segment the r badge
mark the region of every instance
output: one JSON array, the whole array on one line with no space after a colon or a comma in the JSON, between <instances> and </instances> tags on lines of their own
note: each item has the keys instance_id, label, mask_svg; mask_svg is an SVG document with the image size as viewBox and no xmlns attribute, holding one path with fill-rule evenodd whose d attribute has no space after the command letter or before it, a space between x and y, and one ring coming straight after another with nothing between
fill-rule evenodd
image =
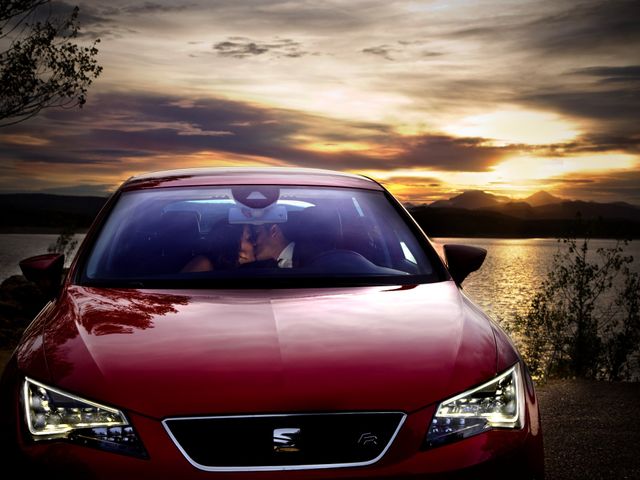
<instances>
[{"instance_id":1,"label":"r badge","mask_svg":"<svg viewBox=\"0 0 640 480\"><path fill-rule=\"evenodd\" d=\"M300 428L281 428L273 430L273 448L276 453L291 453L301 451L298 445L300 438L301 429Z\"/></svg>"}]
</instances>

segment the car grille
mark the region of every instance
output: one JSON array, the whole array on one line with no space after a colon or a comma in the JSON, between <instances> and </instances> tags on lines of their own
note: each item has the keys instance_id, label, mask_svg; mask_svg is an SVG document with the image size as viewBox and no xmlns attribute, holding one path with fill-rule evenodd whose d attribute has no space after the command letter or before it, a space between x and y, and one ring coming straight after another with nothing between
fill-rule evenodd
<instances>
[{"instance_id":1,"label":"car grille","mask_svg":"<svg viewBox=\"0 0 640 480\"><path fill-rule=\"evenodd\" d=\"M239 416L196 417L166 419L163 423L168 433L191 464L205 471L238 471L289 470L319 468L334 468L369 465L378 461L388 449L404 421L406 415L400 412L343 413Z\"/></svg>"}]
</instances>

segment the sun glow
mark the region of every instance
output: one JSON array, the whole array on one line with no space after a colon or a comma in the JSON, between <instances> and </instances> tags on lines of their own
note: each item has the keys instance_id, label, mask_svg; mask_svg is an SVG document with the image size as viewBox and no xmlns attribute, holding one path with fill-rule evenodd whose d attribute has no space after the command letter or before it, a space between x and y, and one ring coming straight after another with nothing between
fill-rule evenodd
<instances>
[{"instance_id":1,"label":"sun glow","mask_svg":"<svg viewBox=\"0 0 640 480\"><path fill-rule=\"evenodd\" d=\"M535 180L541 180L575 174L603 172L613 170L624 170L637 168L639 162L637 156L626 154L601 154L597 155L581 155L552 158L525 156L512 157L494 166L490 174L494 177L494 181L513 183Z\"/></svg>"},{"instance_id":2,"label":"sun glow","mask_svg":"<svg viewBox=\"0 0 640 480\"><path fill-rule=\"evenodd\" d=\"M422 203L449 198L466 190L482 190L490 193L509 196L513 198L520 198L528 196L540 190L546 190L553 194L558 189L562 190L564 180L583 176L589 177L616 171L634 171L640 169L640 160L637 156L626 154L593 154L591 155L578 155L555 158L528 156L512 157L496 165L490 171L472 172L414 169L372 170L355 172L364 174L381 182L403 201Z\"/></svg>"},{"instance_id":3,"label":"sun glow","mask_svg":"<svg viewBox=\"0 0 640 480\"><path fill-rule=\"evenodd\" d=\"M331 153L346 152L355 152L371 150L372 146L368 144L357 142L313 142L300 146L303 148L309 150Z\"/></svg>"},{"instance_id":4,"label":"sun glow","mask_svg":"<svg viewBox=\"0 0 640 480\"><path fill-rule=\"evenodd\" d=\"M491 139L496 146L502 146L512 144L544 145L567 142L577 137L580 133L577 127L570 122L555 114L543 112L509 109L489 113L465 117L460 122L444 127L445 132L461 137L467 137Z\"/></svg>"}]
</instances>

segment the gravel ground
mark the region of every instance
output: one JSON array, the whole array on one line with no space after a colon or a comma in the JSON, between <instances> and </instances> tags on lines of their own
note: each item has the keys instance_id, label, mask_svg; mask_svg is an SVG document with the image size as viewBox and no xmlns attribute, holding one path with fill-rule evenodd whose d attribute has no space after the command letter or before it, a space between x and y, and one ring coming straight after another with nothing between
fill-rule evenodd
<instances>
[{"instance_id":1,"label":"gravel ground","mask_svg":"<svg viewBox=\"0 0 640 480\"><path fill-rule=\"evenodd\" d=\"M640 418L637 413L640 402L640 383L610 383L580 380L550 381L537 389L540 403L545 450L547 480L590 479L640 479Z\"/></svg>"},{"instance_id":2,"label":"gravel ground","mask_svg":"<svg viewBox=\"0 0 640 480\"><path fill-rule=\"evenodd\" d=\"M640 383L610 383L580 380L557 380L537 387L540 404L544 437L547 480L592 479L614 480L623 479L640 479L640 416L636 415L640 403ZM0 373L9 358L11 351L0 350Z\"/></svg>"}]
</instances>

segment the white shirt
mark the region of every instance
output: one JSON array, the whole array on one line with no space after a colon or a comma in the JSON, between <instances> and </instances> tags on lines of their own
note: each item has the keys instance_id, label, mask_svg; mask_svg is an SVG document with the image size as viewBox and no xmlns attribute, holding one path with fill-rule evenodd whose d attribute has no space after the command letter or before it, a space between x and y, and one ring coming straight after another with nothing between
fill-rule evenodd
<instances>
[{"instance_id":1,"label":"white shirt","mask_svg":"<svg viewBox=\"0 0 640 480\"><path fill-rule=\"evenodd\" d=\"M293 268L293 263L292 261L293 257L293 253L295 245L295 242L290 242L281 252L277 259L277 263L279 268Z\"/></svg>"}]
</instances>

